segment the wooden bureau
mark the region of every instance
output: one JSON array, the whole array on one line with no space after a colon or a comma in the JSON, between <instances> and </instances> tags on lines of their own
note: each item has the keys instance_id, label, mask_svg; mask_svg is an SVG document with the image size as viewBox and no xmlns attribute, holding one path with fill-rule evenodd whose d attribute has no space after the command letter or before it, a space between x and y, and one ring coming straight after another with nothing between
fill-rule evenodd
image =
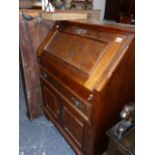
<instances>
[{"instance_id":1,"label":"wooden bureau","mask_svg":"<svg viewBox=\"0 0 155 155\"><path fill-rule=\"evenodd\" d=\"M107 24L92 24L83 22L67 21L63 21L61 22L57 22L47 37L41 45L37 52L37 56L40 69L40 80L42 91L44 104L43 105L44 111L46 115L55 125L73 148L78 155L100 155L107 148L107 138L105 132L118 121L119 113L124 105L129 101L134 100L134 28L123 27L118 24L109 25Z\"/></svg>"}]
</instances>

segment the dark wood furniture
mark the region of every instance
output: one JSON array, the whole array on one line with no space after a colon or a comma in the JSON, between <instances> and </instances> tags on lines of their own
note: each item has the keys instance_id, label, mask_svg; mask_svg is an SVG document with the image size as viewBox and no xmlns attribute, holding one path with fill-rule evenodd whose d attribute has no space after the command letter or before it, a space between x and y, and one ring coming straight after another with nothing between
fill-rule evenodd
<instances>
[{"instance_id":1,"label":"dark wood furniture","mask_svg":"<svg viewBox=\"0 0 155 155\"><path fill-rule=\"evenodd\" d=\"M43 114L42 105L42 98L40 85L39 76L38 64L36 60L36 51L51 29L55 22L51 21L39 20L35 19L31 21L24 20L21 16L20 18L19 25L20 49L20 59L21 69L23 80L24 87L26 100L27 102L27 112L30 119L34 119Z\"/></svg>"},{"instance_id":2,"label":"dark wood furniture","mask_svg":"<svg viewBox=\"0 0 155 155\"><path fill-rule=\"evenodd\" d=\"M103 17L107 20L114 20L121 23L132 24L136 23L135 22L135 0L107 0L106 3L105 12L105 16Z\"/></svg>"},{"instance_id":3,"label":"dark wood furniture","mask_svg":"<svg viewBox=\"0 0 155 155\"><path fill-rule=\"evenodd\" d=\"M51 14L46 12L46 13L41 10L29 9L21 9L20 12L22 12L31 16L35 18L40 17L45 21L46 19L54 21L52 20L55 19L53 20L57 21L57 18L53 18L53 15L56 16L53 14L61 14L62 18L61 16L61 20L66 20L66 18L67 20L66 15L64 19L63 14L64 12L64 16L66 13L71 15L68 15L72 17L73 18L68 17L68 20L75 19L80 19L80 18L75 17L76 13L78 16L78 14L85 15L86 13L86 18L85 18L81 16L82 17L81 19L85 19L94 20L100 21L100 16L101 10L55 10L55 13ZM58 20L60 20L60 16L59 18ZM72 15L73 14L75 15Z\"/></svg>"},{"instance_id":4,"label":"dark wood furniture","mask_svg":"<svg viewBox=\"0 0 155 155\"><path fill-rule=\"evenodd\" d=\"M120 26L117 24L110 25L106 24L91 24L83 22L64 21L55 24L55 25L47 37L41 45L37 52L40 69L40 79L42 90L44 106L44 111L47 117L53 122L76 152L79 155L99 155L107 148L107 143L106 130L116 123L118 120L118 115L125 103L134 100L134 29Z\"/></svg>"},{"instance_id":5,"label":"dark wood furniture","mask_svg":"<svg viewBox=\"0 0 155 155\"><path fill-rule=\"evenodd\" d=\"M120 114L121 118L121 121L120 121L115 125L108 130L107 133L107 134L109 138L109 142L107 152L106 154L109 155L135 155L135 103L129 103L131 104L127 104L123 109Z\"/></svg>"},{"instance_id":6,"label":"dark wood furniture","mask_svg":"<svg viewBox=\"0 0 155 155\"><path fill-rule=\"evenodd\" d=\"M113 134L109 132L108 135L110 139L109 142L108 146L107 155L135 155L135 126L134 126L124 134L121 139L119 139L116 137L112 135Z\"/></svg>"}]
</instances>

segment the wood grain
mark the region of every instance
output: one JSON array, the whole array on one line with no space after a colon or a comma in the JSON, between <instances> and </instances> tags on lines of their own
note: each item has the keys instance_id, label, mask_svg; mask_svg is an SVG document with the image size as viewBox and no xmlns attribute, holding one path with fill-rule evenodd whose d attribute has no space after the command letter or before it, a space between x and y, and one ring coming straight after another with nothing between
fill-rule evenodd
<instances>
[{"instance_id":1,"label":"wood grain","mask_svg":"<svg viewBox=\"0 0 155 155\"><path fill-rule=\"evenodd\" d=\"M100 155L104 153L107 148L108 138L106 135L106 131L118 121L119 117L119 113L125 104L130 101L134 101L134 30L117 25L92 24L88 23L72 21L62 21L56 23L52 30L38 50L38 56L40 68L40 77L42 89L45 113L61 132L78 155ZM47 99L47 93L44 89L48 89L48 97L50 93L52 95L57 99L58 112L55 111L56 118L46 106ZM48 99L48 105L53 105L52 100ZM80 29L83 33L78 33Z\"/></svg>"}]
</instances>

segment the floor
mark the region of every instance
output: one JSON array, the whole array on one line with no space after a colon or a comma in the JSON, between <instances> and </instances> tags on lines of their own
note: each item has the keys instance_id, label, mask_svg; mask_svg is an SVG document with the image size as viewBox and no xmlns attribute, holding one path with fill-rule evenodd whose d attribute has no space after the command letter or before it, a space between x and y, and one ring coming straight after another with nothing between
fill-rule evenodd
<instances>
[{"instance_id":1,"label":"floor","mask_svg":"<svg viewBox=\"0 0 155 155\"><path fill-rule=\"evenodd\" d=\"M62 136L59 132L54 126L51 122L50 122L43 116L35 120L31 121L28 118L26 114L26 107L24 95L21 78L20 79L20 84L19 103L19 109L20 107L19 118L20 116L19 123L20 128L19 131L20 137L19 141L20 141L19 151L19 155L75 155L75 153Z\"/></svg>"}]
</instances>

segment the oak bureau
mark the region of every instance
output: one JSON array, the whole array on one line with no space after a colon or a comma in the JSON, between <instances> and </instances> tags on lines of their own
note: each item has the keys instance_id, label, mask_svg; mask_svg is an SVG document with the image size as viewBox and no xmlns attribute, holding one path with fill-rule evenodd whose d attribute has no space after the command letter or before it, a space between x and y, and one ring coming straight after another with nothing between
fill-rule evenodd
<instances>
[{"instance_id":1,"label":"oak bureau","mask_svg":"<svg viewBox=\"0 0 155 155\"><path fill-rule=\"evenodd\" d=\"M109 25L111 24L95 24L77 21L62 21L56 23L46 38L41 45L37 52L37 57L40 70L40 80L43 97L43 108L46 115L55 125L73 148L78 155L100 155L107 148L107 138L105 132L118 121L119 113L124 105L129 101L134 100L134 40L135 35L133 28L127 27L117 24Z\"/></svg>"}]
</instances>

